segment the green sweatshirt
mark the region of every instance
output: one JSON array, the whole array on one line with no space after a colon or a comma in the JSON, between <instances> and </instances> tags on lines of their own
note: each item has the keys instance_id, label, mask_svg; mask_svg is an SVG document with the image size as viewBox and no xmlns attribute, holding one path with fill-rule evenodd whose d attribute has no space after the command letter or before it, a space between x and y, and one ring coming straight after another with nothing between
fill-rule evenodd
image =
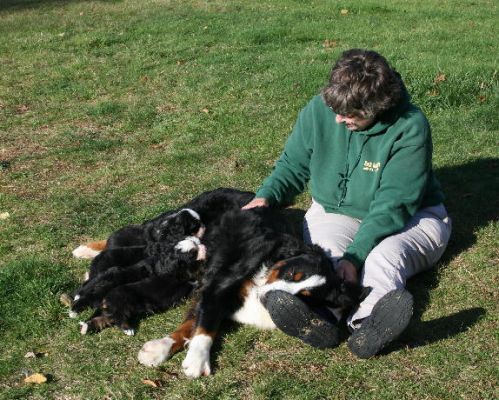
<instances>
[{"instance_id":1,"label":"green sweatshirt","mask_svg":"<svg viewBox=\"0 0 499 400\"><path fill-rule=\"evenodd\" d=\"M363 220L353 241L348 247L343 257L360 268L370 252L382 239L399 231L420 208L440 204L444 198L438 182L434 176L431 163L432 155L431 131L427 120L421 110L410 103L407 94L399 105L382 117L371 127L363 131L349 131L344 124L335 123L335 114L324 102L321 96L314 97L302 110L281 156L276 163L272 173L257 191L256 197L266 198L270 204L288 203L298 194L304 191L309 181L312 198L322 205L327 212L342 214Z\"/></svg>"}]
</instances>

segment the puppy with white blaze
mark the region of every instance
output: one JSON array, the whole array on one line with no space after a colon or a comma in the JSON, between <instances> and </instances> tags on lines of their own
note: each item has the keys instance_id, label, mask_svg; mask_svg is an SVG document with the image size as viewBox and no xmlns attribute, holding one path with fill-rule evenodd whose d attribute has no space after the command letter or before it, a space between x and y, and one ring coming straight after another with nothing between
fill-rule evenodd
<instances>
[{"instance_id":1,"label":"puppy with white blaze","mask_svg":"<svg viewBox=\"0 0 499 400\"><path fill-rule=\"evenodd\" d=\"M145 343L138 355L139 362L148 366L157 366L179 351L187 347L187 354L181 366L186 376L193 378L211 374L210 351L222 320L230 319L264 329L272 329L276 327L264 305L266 294L275 289L298 295L312 305L322 306L337 311L347 311L358 304L362 295L362 288L341 281L335 274L330 261L320 246L304 244L302 240L289 234L281 214L271 209L232 210L224 214L219 222L206 231L203 242L206 246L206 258L204 275L194 303L181 325L168 336ZM335 347L339 342L339 334L335 335L327 347ZM329 327L337 332L336 324Z\"/></svg>"}]
</instances>

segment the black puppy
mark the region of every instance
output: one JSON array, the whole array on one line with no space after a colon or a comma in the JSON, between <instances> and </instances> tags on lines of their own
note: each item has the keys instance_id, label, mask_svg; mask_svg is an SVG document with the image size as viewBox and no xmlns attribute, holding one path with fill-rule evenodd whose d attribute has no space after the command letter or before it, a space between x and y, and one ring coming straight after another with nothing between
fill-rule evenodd
<instances>
[{"instance_id":1,"label":"black puppy","mask_svg":"<svg viewBox=\"0 0 499 400\"><path fill-rule=\"evenodd\" d=\"M131 225L114 232L107 241L94 242L78 248L77 251L92 249L94 255L103 248L102 252L95 257L91 265L88 280L76 291L71 309L73 315L87 307L98 308L93 316L82 324L81 332L98 331L108 326L115 325L120 327L128 334L134 334L133 327L138 319L145 315L166 310L189 295L198 282L203 258L204 246L200 244L199 237L203 234L205 227L214 224L226 211L238 209L251 200L255 194L231 189L220 188L213 191L203 193L186 204L180 209L166 212L151 220L139 225Z\"/></svg>"}]
</instances>

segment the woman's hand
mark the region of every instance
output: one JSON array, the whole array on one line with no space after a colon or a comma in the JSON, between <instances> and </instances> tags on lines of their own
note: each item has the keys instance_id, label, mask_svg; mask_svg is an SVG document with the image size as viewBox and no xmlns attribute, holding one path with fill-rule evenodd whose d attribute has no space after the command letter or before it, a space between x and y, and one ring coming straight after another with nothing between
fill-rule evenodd
<instances>
[{"instance_id":1,"label":"woman's hand","mask_svg":"<svg viewBox=\"0 0 499 400\"><path fill-rule=\"evenodd\" d=\"M257 207L268 207L269 205L269 203L267 199L263 198L254 198L254 199L244 206L243 205L242 210L246 210Z\"/></svg>"},{"instance_id":2,"label":"woman's hand","mask_svg":"<svg viewBox=\"0 0 499 400\"><path fill-rule=\"evenodd\" d=\"M345 259L341 259L343 260L340 260L335 270L338 276L345 281L350 282L357 284L358 282L358 277L357 268L349 261Z\"/></svg>"}]
</instances>

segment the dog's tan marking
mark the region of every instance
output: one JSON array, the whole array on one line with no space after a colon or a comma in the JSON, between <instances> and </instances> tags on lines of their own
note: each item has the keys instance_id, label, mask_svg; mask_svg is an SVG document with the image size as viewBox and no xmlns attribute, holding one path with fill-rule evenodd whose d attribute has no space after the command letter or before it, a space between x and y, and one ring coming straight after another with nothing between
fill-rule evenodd
<instances>
[{"instance_id":1,"label":"dog's tan marking","mask_svg":"<svg viewBox=\"0 0 499 400\"><path fill-rule=\"evenodd\" d=\"M274 264L268 274L267 277L266 283L272 283L278 280L279 278L280 268L281 268L287 264L286 261L282 260L284 261L279 261Z\"/></svg>"},{"instance_id":2,"label":"dog's tan marking","mask_svg":"<svg viewBox=\"0 0 499 400\"><path fill-rule=\"evenodd\" d=\"M107 244L107 240L99 240L101 241L96 241L85 244L88 247L93 250L98 251L102 251L106 248Z\"/></svg>"},{"instance_id":3,"label":"dog's tan marking","mask_svg":"<svg viewBox=\"0 0 499 400\"><path fill-rule=\"evenodd\" d=\"M176 330L169 335L174 342L170 351L171 356L172 355L184 349L188 340L190 340L193 335L193 330L196 322L195 318L189 318L184 321Z\"/></svg>"},{"instance_id":4,"label":"dog's tan marking","mask_svg":"<svg viewBox=\"0 0 499 400\"><path fill-rule=\"evenodd\" d=\"M293 275L293 279L294 281L298 281L302 280L304 274L303 272L299 272Z\"/></svg>"},{"instance_id":5,"label":"dog's tan marking","mask_svg":"<svg viewBox=\"0 0 499 400\"><path fill-rule=\"evenodd\" d=\"M304 290L298 293L301 295L306 296L311 296L311 292L308 290Z\"/></svg>"}]
</instances>

